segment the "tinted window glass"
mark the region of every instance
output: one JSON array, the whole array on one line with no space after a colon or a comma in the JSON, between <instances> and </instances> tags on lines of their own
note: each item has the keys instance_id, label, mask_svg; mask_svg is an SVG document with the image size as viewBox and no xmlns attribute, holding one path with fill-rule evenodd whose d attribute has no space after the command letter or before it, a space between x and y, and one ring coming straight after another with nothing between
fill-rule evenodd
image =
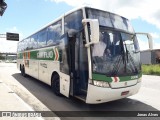
<instances>
[{"instance_id":1,"label":"tinted window glass","mask_svg":"<svg viewBox=\"0 0 160 120\"><path fill-rule=\"evenodd\" d=\"M31 43L30 38L27 38L26 41L26 46L27 44L26 50L30 50L31 48Z\"/></svg>"},{"instance_id":2,"label":"tinted window glass","mask_svg":"<svg viewBox=\"0 0 160 120\"><path fill-rule=\"evenodd\" d=\"M68 48L69 50L68 45L68 34L64 34L61 39L60 48L60 54L61 58L60 63L60 71L66 74L69 74L69 53L67 52L69 52Z\"/></svg>"},{"instance_id":3,"label":"tinted window glass","mask_svg":"<svg viewBox=\"0 0 160 120\"><path fill-rule=\"evenodd\" d=\"M88 8L86 9L87 11L87 18L96 19L98 19L99 23L101 26L112 27L117 29L121 29L129 32L134 33L134 31L128 19L125 18L115 14L104 11L93 9Z\"/></svg>"},{"instance_id":4,"label":"tinted window glass","mask_svg":"<svg viewBox=\"0 0 160 120\"><path fill-rule=\"evenodd\" d=\"M94 19L98 19L100 25L104 26L113 27L110 17L109 13L107 12L102 11L93 9L87 9L88 17L89 18Z\"/></svg>"},{"instance_id":5,"label":"tinted window glass","mask_svg":"<svg viewBox=\"0 0 160 120\"><path fill-rule=\"evenodd\" d=\"M114 26L114 27L118 29L122 29L126 31L133 32L134 32L134 31L131 25L128 20L122 17L117 15L112 14L110 15L111 17L112 22Z\"/></svg>"},{"instance_id":6,"label":"tinted window glass","mask_svg":"<svg viewBox=\"0 0 160 120\"><path fill-rule=\"evenodd\" d=\"M45 47L46 46L47 34L47 29L44 29L39 32L38 33L38 47Z\"/></svg>"},{"instance_id":7,"label":"tinted window glass","mask_svg":"<svg viewBox=\"0 0 160 120\"><path fill-rule=\"evenodd\" d=\"M48 27L48 33L47 46L54 45L58 43L59 43L61 35L62 35L62 25L61 21L59 21L53 24Z\"/></svg>"},{"instance_id":8,"label":"tinted window glass","mask_svg":"<svg viewBox=\"0 0 160 120\"><path fill-rule=\"evenodd\" d=\"M19 42L17 46L19 46L17 48L17 52L20 52L21 50L21 42Z\"/></svg>"},{"instance_id":9,"label":"tinted window glass","mask_svg":"<svg viewBox=\"0 0 160 120\"><path fill-rule=\"evenodd\" d=\"M23 41L24 45L24 50L27 50L27 39L26 39Z\"/></svg>"},{"instance_id":10,"label":"tinted window glass","mask_svg":"<svg viewBox=\"0 0 160 120\"><path fill-rule=\"evenodd\" d=\"M83 26L82 23L82 17L83 19L82 15L82 11L80 10L75 12L74 12L70 14L65 17L65 32L71 32L69 31L74 32L76 32L80 30L80 28L81 30Z\"/></svg>"},{"instance_id":11,"label":"tinted window glass","mask_svg":"<svg viewBox=\"0 0 160 120\"><path fill-rule=\"evenodd\" d=\"M32 35L30 41L31 39L31 47L32 49L36 49L38 46L37 39L37 35Z\"/></svg>"},{"instance_id":12,"label":"tinted window glass","mask_svg":"<svg viewBox=\"0 0 160 120\"><path fill-rule=\"evenodd\" d=\"M20 51L24 51L24 41L25 40L21 41L20 46Z\"/></svg>"}]
</instances>

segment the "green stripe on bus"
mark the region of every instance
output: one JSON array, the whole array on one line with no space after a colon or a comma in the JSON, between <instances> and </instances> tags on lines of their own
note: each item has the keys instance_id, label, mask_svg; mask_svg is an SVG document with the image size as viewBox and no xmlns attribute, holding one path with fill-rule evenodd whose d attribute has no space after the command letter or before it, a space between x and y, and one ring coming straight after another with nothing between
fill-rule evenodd
<instances>
[{"instance_id":1,"label":"green stripe on bus","mask_svg":"<svg viewBox=\"0 0 160 120\"><path fill-rule=\"evenodd\" d=\"M26 51L22 53L18 53L18 59L23 59L24 55L26 55L25 58L27 59L42 60L51 60L55 61L53 60L59 61L59 57L60 59L59 54L59 49L55 48L51 48L47 49L40 50L30 51ZM30 58L28 58L28 53L30 53ZM56 53L54 52L57 51ZM54 50L55 49L57 50Z\"/></svg>"},{"instance_id":2,"label":"green stripe on bus","mask_svg":"<svg viewBox=\"0 0 160 120\"><path fill-rule=\"evenodd\" d=\"M19 59L23 59L23 54L22 53L18 53L17 58Z\"/></svg>"},{"instance_id":3,"label":"green stripe on bus","mask_svg":"<svg viewBox=\"0 0 160 120\"><path fill-rule=\"evenodd\" d=\"M93 72L92 76L92 79L95 80L99 80L108 82L112 82L112 78L111 77L107 77L106 75L99 74L95 74ZM134 80L142 77L142 73L139 74L131 76L127 76L121 77L115 76L117 77L121 80L119 82L129 81L130 80Z\"/></svg>"},{"instance_id":4,"label":"green stripe on bus","mask_svg":"<svg viewBox=\"0 0 160 120\"><path fill-rule=\"evenodd\" d=\"M108 82L112 82L112 81L111 77L107 77L106 75L98 74L92 74L92 79L95 80L99 80Z\"/></svg>"},{"instance_id":5,"label":"green stripe on bus","mask_svg":"<svg viewBox=\"0 0 160 120\"><path fill-rule=\"evenodd\" d=\"M142 77L142 73L139 73L139 74L131 76L119 77L120 81L121 82L125 81L134 80L138 79Z\"/></svg>"},{"instance_id":6,"label":"green stripe on bus","mask_svg":"<svg viewBox=\"0 0 160 120\"><path fill-rule=\"evenodd\" d=\"M54 60L55 56L55 54L53 50L53 48L49 48L51 49L46 49L35 51L31 51L30 54L30 59L34 59L43 60Z\"/></svg>"}]
</instances>

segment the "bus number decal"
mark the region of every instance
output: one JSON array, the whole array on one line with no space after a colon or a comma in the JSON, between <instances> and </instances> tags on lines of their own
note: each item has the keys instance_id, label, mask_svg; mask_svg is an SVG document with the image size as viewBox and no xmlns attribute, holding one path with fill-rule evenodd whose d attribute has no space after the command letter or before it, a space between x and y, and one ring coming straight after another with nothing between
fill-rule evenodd
<instances>
[{"instance_id":1,"label":"bus number decal","mask_svg":"<svg viewBox=\"0 0 160 120\"><path fill-rule=\"evenodd\" d=\"M138 75L134 76L131 76L131 79L138 79Z\"/></svg>"}]
</instances>

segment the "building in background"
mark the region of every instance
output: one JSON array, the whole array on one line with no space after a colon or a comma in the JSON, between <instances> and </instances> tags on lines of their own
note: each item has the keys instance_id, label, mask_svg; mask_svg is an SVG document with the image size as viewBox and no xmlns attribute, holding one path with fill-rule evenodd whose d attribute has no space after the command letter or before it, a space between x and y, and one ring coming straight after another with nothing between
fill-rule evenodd
<instances>
[{"instance_id":1,"label":"building in background","mask_svg":"<svg viewBox=\"0 0 160 120\"><path fill-rule=\"evenodd\" d=\"M152 50L145 50L141 51L141 55L140 56L142 65L143 64L160 64L160 49L154 49Z\"/></svg>"},{"instance_id":2,"label":"building in background","mask_svg":"<svg viewBox=\"0 0 160 120\"><path fill-rule=\"evenodd\" d=\"M4 53L0 52L0 62L3 62L1 61L6 62L6 61L9 62L16 62L17 57L17 53L3 52Z\"/></svg>"}]
</instances>

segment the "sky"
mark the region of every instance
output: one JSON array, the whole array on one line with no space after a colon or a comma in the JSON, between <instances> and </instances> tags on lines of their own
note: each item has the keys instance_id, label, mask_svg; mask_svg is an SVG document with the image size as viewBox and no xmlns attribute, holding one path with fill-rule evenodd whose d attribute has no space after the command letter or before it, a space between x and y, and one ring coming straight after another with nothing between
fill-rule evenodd
<instances>
[{"instance_id":1,"label":"sky","mask_svg":"<svg viewBox=\"0 0 160 120\"><path fill-rule=\"evenodd\" d=\"M160 9L158 0L93 0L80 0L5 0L8 6L4 14L0 19L0 34L4 34L7 32L12 32L19 33L20 35L20 39L21 39L25 38L52 21L58 17L59 17L70 10L71 10L76 7L78 7L82 5L86 5L104 10L118 14L125 17L129 19L131 23L134 28L135 32L147 32L151 34L153 38L154 48L155 49L160 49ZM3 38L0 38L0 52L16 52L16 50L17 42L13 41L8 41ZM148 43L146 39L139 39L140 47L141 50L148 49Z\"/></svg>"}]
</instances>

